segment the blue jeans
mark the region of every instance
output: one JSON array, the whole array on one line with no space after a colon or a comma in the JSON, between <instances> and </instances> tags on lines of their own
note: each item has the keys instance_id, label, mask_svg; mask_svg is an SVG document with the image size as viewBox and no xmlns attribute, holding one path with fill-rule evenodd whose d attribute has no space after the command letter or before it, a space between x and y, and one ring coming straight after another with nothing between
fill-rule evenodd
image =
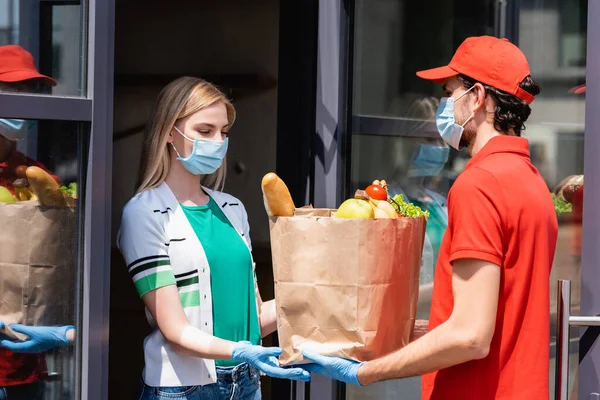
<instances>
[{"instance_id":1,"label":"blue jeans","mask_svg":"<svg viewBox=\"0 0 600 400\"><path fill-rule=\"evenodd\" d=\"M217 367L217 383L203 386L161 387L151 387L142 382L138 398L138 400L166 400L170 399L191 400L261 400L260 380L260 376L257 370L247 364L242 364L233 368L221 368Z\"/></svg>"},{"instance_id":2,"label":"blue jeans","mask_svg":"<svg viewBox=\"0 0 600 400\"><path fill-rule=\"evenodd\" d=\"M0 387L0 400L42 400L44 393L44 382L36 382L34 383L20 385L4 387Z\"/></svg>"}]
</instances>

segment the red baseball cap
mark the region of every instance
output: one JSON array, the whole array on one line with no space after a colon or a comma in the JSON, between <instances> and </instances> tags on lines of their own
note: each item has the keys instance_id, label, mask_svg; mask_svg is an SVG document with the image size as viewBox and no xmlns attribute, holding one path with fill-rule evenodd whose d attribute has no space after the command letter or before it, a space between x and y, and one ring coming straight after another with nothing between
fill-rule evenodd
<instances>
[{"instance_id":1,"label":"red baseball cap","mask_svg":"<svg viewBox=\"0 0 600 400\"><path fill-rule=\"evenodd\" d=\"M570 89L569 92L572 93L577 94L581 94L586 92L586 84L582 84L582 85L577 86Z\"/></svg>"},{"instance_id":2,"label":"red baseball cap","mask_svg":"<svg viewBox=\"0 0 600 400\"><path fill-rule=\"evenodd\" d=\"M38 72L35 66L34 60L32 55L20 46L16 45L8 45L4 46L0 46L0 82L9 82L11 83L23 81L31 79L41 79L51 86L56 86L56 81L55 80Z\"/></svg>"},{"instance_id":3,"label":"red baseball cap","mask_svg":"<svg viewBox=\"0 0 600 400\"><path fill-rule=\"evenodd\" d=\"M417 72L417 77L441 83L451 77L462 74L485 84L513 95L529 104L534 100L534 96L519 87L520 83L531 74L527 59L520 49L505 38L501 39L491 36L469 37L459 46L449 64L445 66Z\"/></svg>"}]
</instances>

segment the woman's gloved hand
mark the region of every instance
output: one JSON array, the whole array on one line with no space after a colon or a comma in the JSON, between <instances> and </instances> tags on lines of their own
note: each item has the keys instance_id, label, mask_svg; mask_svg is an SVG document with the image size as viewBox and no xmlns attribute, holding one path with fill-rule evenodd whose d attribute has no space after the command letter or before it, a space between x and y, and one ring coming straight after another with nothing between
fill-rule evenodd
<instances>
[{"instance_id":1,"label":"woman's gloved hand","mask_svg":"<svg viewBox=\"0 0 600 400\"><path fill-rule=\"evenodd\" d=\"M28 336L28 338L24 340L15 339L0 335L0 347L5 348L16 353L43 353L59 347L69 346L71 344L67 338L67 332L75 327L72 326L42 327L27 326L19 324L13 324L9 326L13 331ZM4 323L0 321L0 330L5 328Z\"/></svg>"},{"instance_id":2,"label":"woman's gloved hand","mask_svg":"<svg viewBox=\"0 0 600 400\"><path fill-rule=\"evenodd\" d=\"M244 341L236 344L232 352L232 359L237 362L243 362L247 363L268 375L275 378L308 381L310 380L310 373L301 368L284 368L280 367L277 357L282 353L282 349L278 347L273 347L267 348L257 345L253 345L249 342Z\"/></svg>"}]
</instances>

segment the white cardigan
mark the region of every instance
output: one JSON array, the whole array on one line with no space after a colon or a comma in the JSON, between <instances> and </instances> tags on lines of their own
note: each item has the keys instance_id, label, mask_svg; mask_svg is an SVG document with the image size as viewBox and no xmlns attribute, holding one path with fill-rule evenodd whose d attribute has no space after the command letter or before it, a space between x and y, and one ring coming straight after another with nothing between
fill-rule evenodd
<instances>
[{"instance_id":1,"label":"white cardigan","mask_svg":"<svg viewBox=\"0 0 600 400\"><path fill-rule=\"evenodd\" d=\"M209 334L213 334L212 303L210 269L205 253L192 227L175 197L165 182L155 188L144 191L133 197L124 207L121 225L117 238L118 246L124 257L133 280L140 295L166 285L185 282L186 286L178 287L185 313L192 325ZM145 366L143 376L145 383L151 386L195 386L216 383L215 361L178 354L173 350L160 331L147 310L146 315L154 331L144 340ZM209 196L218 204L234 228L240 235L251 251L247 213L242 203L233 196L204 188ZM197 275L198 283L188 284L194 281ZM258 299L258 291L255 278L255 286Z\"/></svg>"}]
</instances>

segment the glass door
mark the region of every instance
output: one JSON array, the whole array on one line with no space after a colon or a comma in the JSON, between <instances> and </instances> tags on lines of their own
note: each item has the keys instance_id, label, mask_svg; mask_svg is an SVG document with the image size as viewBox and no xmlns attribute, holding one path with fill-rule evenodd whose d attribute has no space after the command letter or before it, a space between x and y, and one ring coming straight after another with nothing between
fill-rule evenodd
<instances>
[{"instance_id":1,"label":"glass door","mask_svg":"<svg viewBox=\"0 0 600 400\"><path fill-rule=\"evenodd\" d=\"M467 152L451 151L448 161L441 172L422 176L414 173L414 156L419 144L440 142L434 119L439 99L443 95L440 86L415 77L416 71L448 63L457 47L468 36L490 35L506 37L522 49L529 61L533 77L543 88L535 102L523 136L529 139L532 160L546 181L549 195L567 178L582 175L584 168L586 93L571 89L586 82L586 59L588 5L586 0L513 1L475 0L448 1L434 0L415 1L399 0L356 0L354 4L352 41L350 115L348 130L351 151L345 155L349 166L345 187L347 197L357 188L364 187L374 179L387 179L392 194L402 193L429 210L431 214L422 262L420 294L417 319L427 321L429 313L433 275L441 240L447 223L446 196L454 181L469 159ZM556 285L558 279L570 279L573 283L571 312L576 315L580 313L582 257L582 199L578 197L571 206L572 210L559 215L559 237L551 279L551 364L551 394L554 380ZM357 400L396 398L399 392L407 399L420 399L420 378L414 378L376 384L367 388L345 387L346 399ZM576 391L579 331L573 327L570 348L570 392Z\"/></svg>"},{"instance_id":2,"label":"glass door","mask_svg":"<svg viewBox=\"0 0 600 400\"><path fill-rule=\"evenodd\" d=\"M106 399L108 368L108 314L109 276L111 171L114 2L90 0L0 0L0 225L0 321L3 325L0 329L0 398L23 398L39 400L77 399ZM37 346L29 339L40 336L60 338Z\"/></svg>"}]
</instances>

